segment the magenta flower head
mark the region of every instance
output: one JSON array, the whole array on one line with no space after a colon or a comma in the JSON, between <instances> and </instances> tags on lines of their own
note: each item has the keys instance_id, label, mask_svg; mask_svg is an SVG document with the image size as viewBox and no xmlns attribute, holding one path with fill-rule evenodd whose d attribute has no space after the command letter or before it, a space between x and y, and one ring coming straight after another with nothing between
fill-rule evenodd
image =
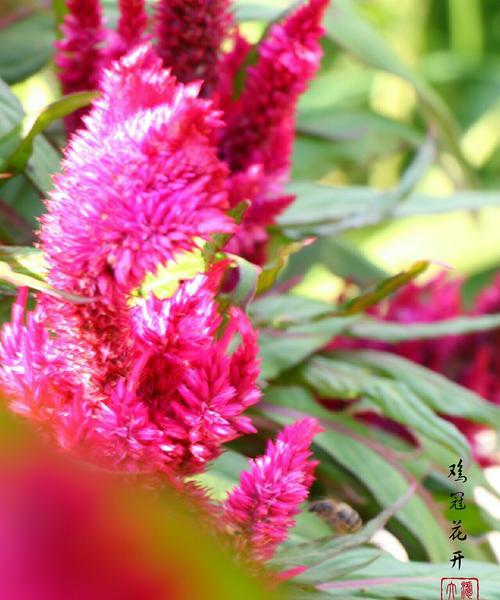
<instances>
[{"instance_id":1,"label":"magenta flower head","mask_svg":"<svg viewBox=\"0 0 500 600\"><path fill-rule=\"evenodd\" d=\"M246 198L238 193L242 188L242 178L248 180L246 192L253 186L253 193L247 197L253 202L238 234L232 241L232 250L257 263L262 263L265 258L265 243L268 237L266 229L294 198L283 194L283 185L289 177L292 146L295 133L295 117L297 101L318 69L322 54L319 42L323 32L320 22L329 0L310 0L280 23L273 26L268 36L259 47L259 57L256 65L248 68L245 87L239 99L227 108L226 124L221 143L221 152L235 176L234 184L237 189L233 194L235 203ZM235 51L242 54L238 44Z\"/></svg>"},{"instance_id":2,"label":"magenta flower head","mask_svg":"<svg viewBox=\"0 0 500 600\"><path fill-rule=\"evenodd\" d=\"M472 389L495 404L500 405L500 328L465 337L461 344L459 353L463 367L459 378L461 383ZM473 309L473 315L485 315L500 312L500 275L497 275L491 284L478 296Z\"/></svg>"},{"instance_id":3,"label":"magenta flower head","mask_svg":"<svg viewBox=\"0 0 500 600\"><path fill-rule=\"evenodd\" d=\"M25 291L14 306L13 321L2 330L0 384L17 412L50 427L61 446L81 452L99 462L127 470L167 471L182 474L198 472L221 452L222 444L254 429L244 410L259 400L256 334L240 309L232 308L223 320L215 297L227 264L220 263L181 284L165 299L137 295L145 276L215 234L234 232L234 223L224 212L228 205L226 186L227 168L217 155L214 137L221 120L208 101L197 98L200 84L178 85L149 46L140 46L103 74L102 92L85 121L86 127L73 136L42 222L41 245L49 266L48 282L62 291L86 297L82 304L42 294L36 309L24 319Z\"/></svg>"},{"instance_id":4,"label":"magenta flower head","mask_svg":"<svg viewBox=\"0 0 500 600\"><path fill-rule=\"evenodd\" d=\"M490 402L500 405L500 329L475 334L444 336L430 339L412 340L397 343L377 342L372 340L337 338L332 341L329 348L374 348L397 354L442 374L477 393ZM461 297L462 279L447 279L446 274L442 274L423 284L410 283L391 297L368 311L376 319L405 324L439 322L466 314ZM491 453L491 448L484 442L492 432L487 426L473 422L466 418L454 416L450 404L450 414L442 415L457 427L468 440L474 457L479 464L485 466L499 462ZM498 277L477 299L471 314L478 315L500 312L500 278ZM399 425L371 412L358 414L362 421L387 429L411 441L410 433L406 428L401 431Z\"/></svg>"},{"instance_id":5,"label":"magenta flower head","mask_svg":"<svg viewBox=\"0 0 500 600\"><path fill-rule=\"evenodd\" d=\"M300 504L305 501L314 478L313 472L317 462L310 459L311 455L310 446L315 435L322 431L315 419L305 418L285 428L274 441L269 441L265 454L250 461L250 471L242 473L239 486L232 490L223 505L225 522L228 530L234 535L235 543L239 551L258 561L265 561L272 558L278 545L285 541L289 530L295 523L294 518L299 512Z\"/></svg>"},{"instance_id":6,"label":"magenta flower head","mask_svg":"<svg viewBox=\"0 0 500 600\"><path fill-rule=\"evenodd\" d=\"M100 45L106 34L103 26L101 9L99 0L66 0L68 12L65 16L61 29L63 36L61 40L56 43L56 51L55 62L59 70L59 77L64 94L93 90L98 87L100 72L100 63L102 58ZM88 110L81 109L64 119L69 133L80 126L82 117Z\"/></svg>"},{"instance_id":7,"label":"magenta flower head","mask_svg":"<svg viewBox=\"0 0 500 600\"><path fill-rule=\"evenodd\" d=\"M227 168L217 156L215 136L221 125L220 114L213 109L209 101L198 98L200 84L178 85L149 45L143 45L103 74L100 97L95 101L91 116L85 120L86 129L73 140L65 153L64 172L56 178L56 188L47 203L48 214L43 218L42 243L53 271L51 277L60 288L89 295L88 281L105 294L110 286L127 290L139 284L147 271L154 271L159 264L174 258L177 252L194 249L197 238L208 239L213 233L232 233L236 226L224 212L229 206L226 188Z\"/></svg>"},{"instance_id":8,"label":"magenta flower head","mask_svg":"<svg viewBox=\"0 0 500 600\"><path fill-rule=\"evenodd\" d=\"M116 31L108 31L108 42L104 52L107 62L118 59L122 56L147 39L146 31L148 23L148 18L145 6L145 0L118 0L120 14Z\"/></svg>"},{"instance_id":9,"label":"magenta flower head","mask_svg":"<svg viewBox=\"0 0 500 600\"><path fill-rule=\"evenodd\" d=\"M229 0L158 0L156 12L156 32L158 40L157 51L165 66L170 68L179 81L186 83L197 80L203 80L203 95L210 96L217 86L220 75L219 61L221 56L221 47L233 23Z\"/></svg>"}]
</instances>

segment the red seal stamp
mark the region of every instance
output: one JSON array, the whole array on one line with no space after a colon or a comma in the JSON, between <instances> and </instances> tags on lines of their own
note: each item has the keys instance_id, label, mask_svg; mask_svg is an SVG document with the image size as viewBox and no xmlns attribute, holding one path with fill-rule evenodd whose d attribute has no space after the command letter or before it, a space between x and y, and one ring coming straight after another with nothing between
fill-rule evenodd
<instances>
[{"instance_id":1,"label":"red seal stamp","mask_svg":"<svg viewBox=\"0 0 500 600\"><path fill-rule=\"evenodd\" d=\"M479 600L479 582L477 578L453 577L455 578L441 578L441 593L440 600Z\"/></svg>"}]
</instances>

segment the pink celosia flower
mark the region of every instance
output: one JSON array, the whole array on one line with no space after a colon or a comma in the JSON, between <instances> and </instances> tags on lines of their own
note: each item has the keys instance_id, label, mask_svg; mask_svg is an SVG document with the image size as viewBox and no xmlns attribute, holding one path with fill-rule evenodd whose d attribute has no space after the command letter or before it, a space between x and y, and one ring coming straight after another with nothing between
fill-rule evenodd
<instances>
[{"instance_id":1,"label":"pink celosia flower","mask_svg":"<svg viewBox=\"0 0 500 600\"><path fill-rule=\"evenodd\" d=\"M36 309L24 319L25 291L14 306L13 321L2 330L0 383L14 410L50 427L62 447L80 451L98 461L126 470L173 471L180 474L197 472L220 453L222 443L254 430L249 418L241 414L259 399L256 333L240 309L230 309L224 322L215 299L226 264L221 262L206 273L181 283L171 298L136 299L131 307L131 294L147 274L182 250L194 248L197 238L207 239L213 234L234 231L233 221L227 217L226 166L217 158L213 133L220 123L209 101L197 99L199 84L177 85L149 46L141 46L103 74L102 94L86 119L86 127L75 134L66 152L62 173L58 176L42 222L41 243L49 265L48 280L61 290L86 296L89 302L77 304L42 294ZM228 348L237 334L242 342L232 353Z\"/></svg>"},{"instance_id":2,"label":"pink celosia flower","mask_svg":"<svg viewBox=\"0 0 500 600\"><path fill-rule=\"evenodd\" d=\"M142 46L104 73L100 97L94 103L92 114L86 121L86 130L74 138L65 153L64 172L56 177L56 187L47 204L48 214L44 217L41 237L52 271L50 279L61 288L89 295L88 280L104 295L115 285L126 291L139 284L147 271L154 271L159 264L173 258L177 252L195 248L197 238L207 239L213 233L232 233L236 227L224 211L229 208L226 187L227 168L217 157L214 135L221 124L219 113L213 110L209 102L198 98L199 84L178 85L149 46Z\"/></svg>"},{"instance_id":3,"label":"pink celosia flower","mask_svg":"<svg viewBox=\"0 0 500 600\"><path fill-rule=\"evenodd\" d=\"M252 45L235 29L231 35L232 49L228 52L222 54L220 60L220 65L218 83L217 89L215 93L218 105L225 113L230 110L234 100L237 75L243 67L246 59L252 47Z\"/></svg>"},{"instance_id":4,"label":"pink celosia flower","mask_svg":"<svg viewBox=\"0 0 500 600\"><path fill-rule=\"evenodd\" d=\"M117 25L117 31L108 31L108 43L105 52L107 61L116 60L131 50L136 46L145 41L146 37L145 33L148 23L148 18L145 6L145 0L119 0L120 16Z\"/></svg>"},{"instance_id":5,"label":"pink celosia flower","mask_svg":"<svg viewBox=\"0 0 500 600\"><path fill-rule=\"evenodd\" d=\"M256 163L267 165L266 169L277 174L287 174L289 167L289 155L293 138L291 129L297 100L317 70L322 53L318 42L323 32L320 23L329 0L309 0L309 2L288 16L283 23L274 25L266 38L259 47L259 58L257 64L248 68L245 86L240 97L227 116L227 124L222 143L223 154L234 171L241 171Z\"/></svg>"},{"instance_id":6,"label":"pink celosia flower","mask_svg":"<svg viewBox=\"0 0 500 600\"><path fill-rule=\"evenodd\" d=\"M144 0L119 0L120 16L118 23L118 35L127 43L127 47L130 48L135 44L140 41L147 27L147 16Z\"/></svg>"},{"instance_id":7,"label":"pink celosia flower","mask_svg":"<svg viewBox=\"0 0 500 600\"><path fill-rule=\"evenodd\" d=\"M295 523L294 516L299 513L299 506L308 496L309 489L314 479L313 472L317 462L310 459L311 455L310 446L314 436L322 430L314 418L305 418L285 428L274 441L269 442L265 454L250 461L250 471L242 473L239 486L232 490L223 505L225 522L229 531L235 535L235 543L238 549L259 561L269 560L274 554L278 545L286 539L289 530Z\"/></svg>"},{"instance_id":8,"label":"pink celosia flower","mask_svg":"<svg viewBox=\"0 0 500 600\"><path fill-rule=\"evenodd\" d=\"M236 102L227 108L226 125L221 142L222 155L237 175L233 185L241 189L241 178L248 179L247 187L254 185L254 192L249 198L252 202L251 208L245 217L239 232L231 242L230 249L257 263L262 263L265 256L265 243L267 239L267 226L273 223L275 218L294 198L283 194L282 187L289 175L291 153L295 127L295 114L297 101L318 69L321 56L319 40L323 32L320 23L329 0L311 0L280 23L273 26L268 36L259 47L259 58L256 65L248 68L244 90ZM248 198L232 191L233 204Z\"/></svg>"},{"instance_id":9,"label":"pink celosia flower","mask_svg":"<svg viewBox=\"0 0 500 600\"><path fill-rule=\"evenodd\" d=\"M500 364L498 360L500 344L499 329L475 334L442 337L393 343L339 337L333 340L329 348L379 349L397 354L440 373L474 391L493 403L500 404ZM369 310L369 314L377 319L404 324L437 322L466 314L462 304L461 293L462 280L449 280L443 274L422 285L411 283L383 302ZM491 464L492 458L482 443L482 433L489 431L488 427L454 415L450 405L450 415L445 415L468 439L475 459L482 465ZM472 311L474 315L500 312L500 276L479 296ZM399 425L372 413L359 413L360 420L383 428L411 441L406 430L398 431Z\"/></svg>"},{"instance_id":10,"label":"pink celosia flower","mask_svg":"<svg viewBox=\"0 0 500 600\"><path fill-rule=\"evenodd\" d=\"M97 89L99 80L101 55L100 44L106 35L102 23L102 16L99 0L67 0L67 6L68 12L65 16L61 29L63 36L61 40L56 42L56 51L55 62L59 69L58 73L64 94ZM83 115L88 111L84 108L67 116L65 122L69 133L79 126Z\"/></svg>"},{"instance_id":11,"label":"pink celosia flower","mask_svg":"<svg viewBox=\"0 0 500 600\"><path fill-rule=\"evenodd\" d=\"M500 328L465 337L461 343L459 353L463 365L459 377L460 382L496 404L500 405ZM493 281L478 297L472 311L474 315L485 315L500 312L500 274Z\"/></svg>"},{"instance_id":12,"label":"pink celosia flower","mask_svg":"<svg viewBox=\"0 0 500 600\"><path fill-rule=\"evenodd\" d=\"M85 339L96 355L94 359L103 364L109 378L109 363L116 363L116 374L120 371L120 356L128 353L127 348L116 342L117 333L126 330L126 294L141 282L147 272L156 270L157 265L173 258L177 252L194 248L197 238L208 239L212 233L231 233L235 226L225 212L228 206L226 187L227 167L217 158L214 134L220 125L219 114L211 108L209 101L197 98L199 84L178 85L149 46L141 46L111 69L104 72L101 95L94 105L91 117L86 120L86 129L74 138L65 153L64 172L56 177L56 187L47 204L48 214L44 216L40 238L50 266L49 281L57 288L100 300L93 304L75 306L49 298L45 299L48 314L66 314L62 335L77 330L80 345ZM131 335L120 338L130 344ZM61 329L55 322L53 328Z\"/></svg>"},{"instance_id":13,"label":"pink celosia flower","mask_svg":"<svg viewBox=\"0 0 500 600\"><path fill-rule=\"evenodd\" d=\"M217 85L220 73L219 64L222 43L227 36L232 23L229 0L160 0L157 5L156 14L156 31L158 39L157 50L166 67L170 68L179 81L187 83L197 80L203 80L203 95L208 96L213 92Z\"/></svg>"}]
</instances>

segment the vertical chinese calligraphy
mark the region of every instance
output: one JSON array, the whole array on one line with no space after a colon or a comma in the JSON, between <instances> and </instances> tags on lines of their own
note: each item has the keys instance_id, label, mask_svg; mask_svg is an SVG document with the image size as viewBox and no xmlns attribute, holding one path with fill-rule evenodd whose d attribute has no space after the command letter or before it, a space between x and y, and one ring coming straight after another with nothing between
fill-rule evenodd
<instances>
[{"instance_id":1,"label":"vertical chinese calligraphy","mask_svg":"<svg viewBox=\"0 0 500 600\"><path fill-rule=\"evenodd\" d=\"M467 535L463 529L461 517L465 514L460 511L466 511L465 493L462 488L467 481L467 477L464 473L464 466L461 457L456 463L449 465L449 473L448 478L453 480L455 484L454 489L450 494L450 498L449 511L453 514L452 519L451 532L448 538L456 543L463 542L467 539ZM479 600L479 582L477 578L454 577L452 578L441 578L441 600ZM460 571L464 557L463 550L459 548L454 551L450 560L451 568L456 568Z\"/></svg>"},{"instance_id":2,"label":"vertical chinese calligraphy","mask_svg":"<svg viewBox=\"0 0 500 600\"><path fill-rule=\"evenodd\" d=\"M450 465L448 478L453 478L453 481L461 485L467 483L467 477L463 472L463 462L461 457L458 462ZM459 511L467 509L464 500L465 494L461 489L450 493L450 511ZM450 537L448 538L454 541L464 542L467 538L467 534L462 529L462 523L461 519L453 520ZM458 550L453 553L453 556L450 560L452 568L457 566L460 571L462 562L464 557L461 550ZM450 588L451 594L454 588Z\"/></svg>"}]
</instances>

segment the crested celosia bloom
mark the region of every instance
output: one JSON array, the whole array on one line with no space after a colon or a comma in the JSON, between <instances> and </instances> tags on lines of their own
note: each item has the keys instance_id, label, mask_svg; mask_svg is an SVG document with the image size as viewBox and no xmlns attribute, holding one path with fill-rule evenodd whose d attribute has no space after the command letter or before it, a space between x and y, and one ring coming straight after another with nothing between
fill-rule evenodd
<instances>
[{"instance_id":1,"label":"crested celosia bloom","mask_svg":"<svg viewBox=\"0 0 500 600\"><path fill-rule=\"evenodd\" d=\"M265 165L269 173L275 173L278 178L288 174L291 145L293 141L293 120L296 102L317 70L322 53L318 41L323 32L320 22L328 0L311 0L280 23L272 26L269 33L259 46L257 63L247 69L245 86L239 98L228 111L226 128L223 133L222 152L233 171L239 172L256 163Z\"/></svg>"},{"instance_id":2,"label":"crested celosia bloom","mask_svg":"<svg viewBox=\"0 0 500 600\"><path fill-rule=\"evenodd\" d=\"M62 39L55 43L56 49L55 62L58 68L58 73L63 93L68 94L93 90L98 88L102 58L101 43L106 35L103 23L101 7L98 0L67 0L66 4L68 11L61 26ZM68 134L81 126L82 118L89 110L85 108L81 108L75 112L67 116L64 120Z\"/></svg>"},{"instance_id":3,"label":"crested celosia bloom","mask_svg":"<svg viewBox=\"0 0 500 600\"><path fill-rule=\"evenodd\" d=\"M231 250L260 265L266 260L267 228L294 198L284 193L284 187L289 175L297 101L318 69L321 56L319 40L324 30L319 25L329 0L310 0L286 17L283 21L272 26L267 36L258 46L256 63L245 68L246 61L252 63L251 46L239 33L233 23L230 0L159 0L155 10L153 28L156 34L156 49L164 64L182 82L200 81L203 97L210 97L223 112L225 127L218 131L218 152L230 169L231 177L226 181L231 208L246 200L251 202L238 231L227 247ZM81 70L94 72L93 86L99 87L100 71L110 58L117 58L143 40L146 27L144 3L137 0L120 0L121 15L117 33L107 31L107 45L102 45L100 62L80 51L75 56ZM82 23L82 31L78 32L77 6L69 5L73 28L63 30L66 36L62 43L71 45L79 36L87 40L88 34ZM74 67L71 62L58 60L61 80L72 79ZM244 80L245 84L240 94L235 88ZM232 40L232 48L226 52L224 44Z\"/></svg>"},{"instance_id":4,"label":"crested celosia bloom","mask_svg":"<svg viewBox=\"0 0 500 600\"><path fill-rule=\"evenodd\" d=\"M162 299L133 297L144 276L182 251L194 248L197 240L234 230L234 222L224 213L228 206L226 186L227 167L217 156L214 136L221 121L208 100L198 99L199 84L178 85L149 46L141 46L103 74L102 92L86 119L86 127L75 134L65 154L62 173L58 175L42 221L41 244L49 266L48 281L60 290L86 297L82 303L74 303L59 297L41 295L35 311L24 316L25 291L14 306L12 322L2 329L0 384L15 411L51 428L61 446L90 455L94 460L128 471L165 471L184 474L197 472L219 455L223 443L254 430L249 418L241 414L259 399L256 335L244 313L232 307L223 321L216 298L226 264L220 263L191 279L181 283L171 297ZM234 350L229 348L237 335L241 342Z\"/></svg>"},{"instance_id":5,"label":"crested celosia bloom","mask_svg":"<svg viewBox=\"0 0 500 600\"><path fill-rule=\"evenodd\" d=\"M227 37L233 23L229 0L158 0L156 12L157 51L165 66L172 69L173 73L179 81L186 83L198 80L203 80L203 95L210 96L216 88L220 74L219 62L221 54L221 45Z\"/></svg>"},{"instance_id":6,"label":"crested celosia bloom","mask_svg":"<svg viewBox=\"0 0 500 600\"><path fill-rule=\"evenodd\" d=\"M103 39L104 32L102 22L102 13L100 4L98 0L67 0L66 4L67 10L61 29L63 38L55 44L58 51L55 62L60 69L60 74L64 92L68 93L76 91L92 89L97 85L99 56L98 45Z\"/></svg>"},{"instance_id":7,"label":"crested celosia bloom","mask_svg":"<svg viewBox=\"0 0 500 600\"><path fill-rule=\"evenodd\" d=\"M462 364L461 371L459 377L460 382L496 404L500 406L500 328L468 336L461 341L459 352ZM495 313L500 313L500 274L493 281L478 297L472 311L473 315L485 315Z\"/></svg>"},{"instance_id":8,"label":"crested celosia bloom","mask_svg":"<svg viewBox=\"0 0 500 600\"><path fill-rule=\"evenodd\" d=\"M147 15L145 7L145 0L119 0L120 17L119 17L117 29L119 35L129 47L134 44L140 41L147 27Z\"/></svg>"},{"instance_id":9,"label":"crested celosia bloom","mask_svg":"<svg viewBox=\"0 0 500 600\"><path fill-rule=\"evenodd\" d=\"M146 30L148 23L148 18L145 6L145 0L118 0L120 15L117 25L117 31L108 31L108 44L105 50L106 60L115 60L119 58L146 39Z\"/></svg>"},{"instance_id":10,"label":"crested celosia bloom","mask_svg":"<svg viewBox=\"0 0 500 600\"><path fill-rule=\"evenodd\" d=\"M269 560L274 554L278 545L285 541L289 530L295 523L294 517L300 512L300 504L305 501L314 478L313 472L317 462L310 459L311 455L310 446L315 435L322 431L315 418L305 418L285 428L277 437L275 441L269 441L265 454L250 460L250 470L242 473L239 485L232 490L223 504L225 526L234 535L237 549L245 555L259 561Z\"/></svg>"},{"instance_id":11,"label":"crested celosia bloom","mask_svg":"<svg viewBox=\"0 0 500 600\"><path fill-rule=\"evenodd\" d=\"M291 163L291 153L295 130L295 115L297 101L318 69L322 53L318 42L324 30L320 25L328 0L311 0L280 23L272 26L267 37L259 46L257 63L247 69L245 86L239 98L226 108L226 123L221 142L221 153L230 166L233 174L231 200L234 205L246 199L251 199L251 204L240 229L229 245L230 249L259 264L265 262L265 248L268 237L266 229L294 198L283 193L283 185L288 180ZM235 50L241 55L238 44Z\"/></svg>"},{"instance_id":12,"label":"crested celosia bloom","mask_svg":"<svg viewBox=\"0 0 500 600\"><path fill-rule=\"evenodd\" d=\"M442 374L474 391L490 402L500 405L500 366L499 362L500 334L499 329L459 336L445 336L434 338L391 343L339 337L332 341L328 348L378 349L397 354ZM380 320L406 324L439 322L466 314L461 299L461 279L450 280L443 274L423 284L410 283L391 297L368 311L371 316ZM464 418L453 416L450 404L450 415L443 415L457 426L470 442L476 460L483 465L491 464L492 458L482 442L483 434L489 431L487 427ZM500 312L500 278L498 278L479 296L471 312L477 316L491 313ZM385 418L373 413L360 413L360 419L380 426L408 439L409 431L398 431L400 426Z\"/></svg>"},{"instance_id":13,"label":"crested celosia bloom","mask_svg":"<svg viewBox=\"0 0 500 600\"><path fill-rule=\"evenodd\" d=\"M221 124L220 113L214 110L209 101L198 98L200 83L181 85L162 67L160 60L149 46L144 45L115 65L103 78L100 97L94 103L92 117L86 120L86 128L73 140L65 154L63 174L56 176L56 188L49 200L42 230L42 242L52 268L51 281L61 289L86 295L107 294L111 285L126 290L138 285L148 271L155 271L159 264L175 257L176 253L196 248L196 238L208 239L213 233L233 233L236 226L225 213L229 205L226 188L227 168L217 156L215 139ZM86 280L90 280L97 290L87 290Z\"/></svg>"},{"instance_id":14,"label":"crested celosia bloom","mask_svg":"<svg viewBox=\"0 0 500 600\"><path fill-rule=\"evenodd\" d=\"M101 8L99 0L67 0L66 5L68 10L61 27L62 39L56 42L56 51L55 62L58 68L63 93L67 94L96 89L99 81L101 56L100 45L105 36L105 31L103 27ZM64 119L69 133L80 126L82 116L86 113L86 109L80 109Z\"/></svg>"}]
</instances>

